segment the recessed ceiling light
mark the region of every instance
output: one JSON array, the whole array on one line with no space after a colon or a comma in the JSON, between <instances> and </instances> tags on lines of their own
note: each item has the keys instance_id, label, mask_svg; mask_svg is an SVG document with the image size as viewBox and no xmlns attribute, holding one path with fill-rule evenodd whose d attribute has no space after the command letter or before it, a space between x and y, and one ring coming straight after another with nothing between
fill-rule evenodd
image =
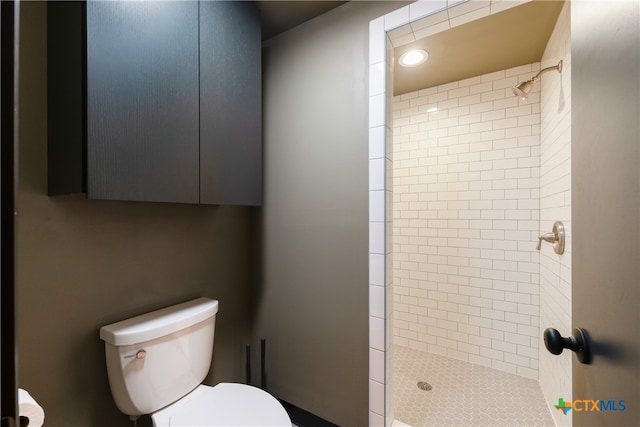
<instances>
[{"instance_id":1,"label":"recessed ceiling light","mask_svg":"<svg viewBox=\"0 0 640 427\"><path fill-rule=\"evenodd\" d=\"M427 51L421 49L419 50L411 50L404 53L400 56L399 61L399 65L406 67L411 67L419 65L423 63L428 59L428 55Z\"/></svg>"}]
</instances>

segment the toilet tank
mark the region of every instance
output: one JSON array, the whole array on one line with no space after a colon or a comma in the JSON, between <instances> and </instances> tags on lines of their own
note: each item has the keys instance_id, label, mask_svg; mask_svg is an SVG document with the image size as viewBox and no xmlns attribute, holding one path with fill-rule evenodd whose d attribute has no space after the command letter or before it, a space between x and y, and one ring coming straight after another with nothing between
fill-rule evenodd
<instances>
[{"instance_id":1,"label":"toilet tank","mask_svg":"<svg viewBox=\"0 0 640 427\"><path fill-rule=\"evenodd\" d=\"M215 329L215 317L218 310L218 301L205 298L199 298L194 300L165 308L105 326L100 329L100 337L105 343L106 364L111 391L117 406L125 414L134 416L152 413L174 402L190 392L204 380L211 364Z\"/></svg>"}]
</instances>

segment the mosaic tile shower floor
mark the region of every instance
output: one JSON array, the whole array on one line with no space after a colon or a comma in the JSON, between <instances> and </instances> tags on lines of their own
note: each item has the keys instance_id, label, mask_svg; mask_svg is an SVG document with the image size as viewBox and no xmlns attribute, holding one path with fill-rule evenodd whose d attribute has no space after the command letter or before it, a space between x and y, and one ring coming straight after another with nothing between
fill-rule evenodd
<instances>
[{"instance_id":1,"label":"mosaic tile shower floor","mask_svg":"<svg viewBox=\"0 0 640 427\"><path fill-rule=\"evenodd\" d=\"M554 427L554 423L548 409L537 381L451 358L398 346L393 346L394 380L394 413L395 419L414 427L431 426L463 426ZM427 381L433 388L429 391L423 391L416 386L419 381Z\"/></svg>"}]
</instances>

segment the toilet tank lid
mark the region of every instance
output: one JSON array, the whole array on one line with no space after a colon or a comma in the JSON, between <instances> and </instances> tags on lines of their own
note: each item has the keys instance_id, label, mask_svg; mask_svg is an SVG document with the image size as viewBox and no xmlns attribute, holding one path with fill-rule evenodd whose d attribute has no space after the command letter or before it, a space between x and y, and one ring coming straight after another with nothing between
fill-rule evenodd
<instances>
[{"instance_id":1,"label":"toilet tank lid","mask_svg":"<svg viewBox=\"0 0 640 427\"><path fill-rule=\"evenodd\" d=\"M218 310L218 301L206 298L200 298L161 309L101 327L100 334L101 339L115 346L131 345L147 341L171 334L199 323L215 315Z\"/></svg>"}]
</instances>

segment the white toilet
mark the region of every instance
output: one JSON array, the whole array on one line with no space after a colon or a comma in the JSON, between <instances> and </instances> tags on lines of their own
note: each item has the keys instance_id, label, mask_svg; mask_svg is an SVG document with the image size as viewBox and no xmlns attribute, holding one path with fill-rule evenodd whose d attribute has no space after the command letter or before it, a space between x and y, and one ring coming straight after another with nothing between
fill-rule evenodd
<instances>
[{"instance_id":1,"label":"white toilet","mask_svg":"<svg viewBox=\"0 0 640 427\"><path fill-rule=\"evenodd\" d=\"M201 384L208 372L212 357L216 314L218 310L218 301L205 298L200 298L105 326L100 329L100 338L105 341L106 362L111 390L119 410L133 418L145 414L150 414L155 427L236 426L292 426L291 421L283 407L273 396L258 388L243 384L221 383L213 387Z\"/></svg>"}]
</instances>

